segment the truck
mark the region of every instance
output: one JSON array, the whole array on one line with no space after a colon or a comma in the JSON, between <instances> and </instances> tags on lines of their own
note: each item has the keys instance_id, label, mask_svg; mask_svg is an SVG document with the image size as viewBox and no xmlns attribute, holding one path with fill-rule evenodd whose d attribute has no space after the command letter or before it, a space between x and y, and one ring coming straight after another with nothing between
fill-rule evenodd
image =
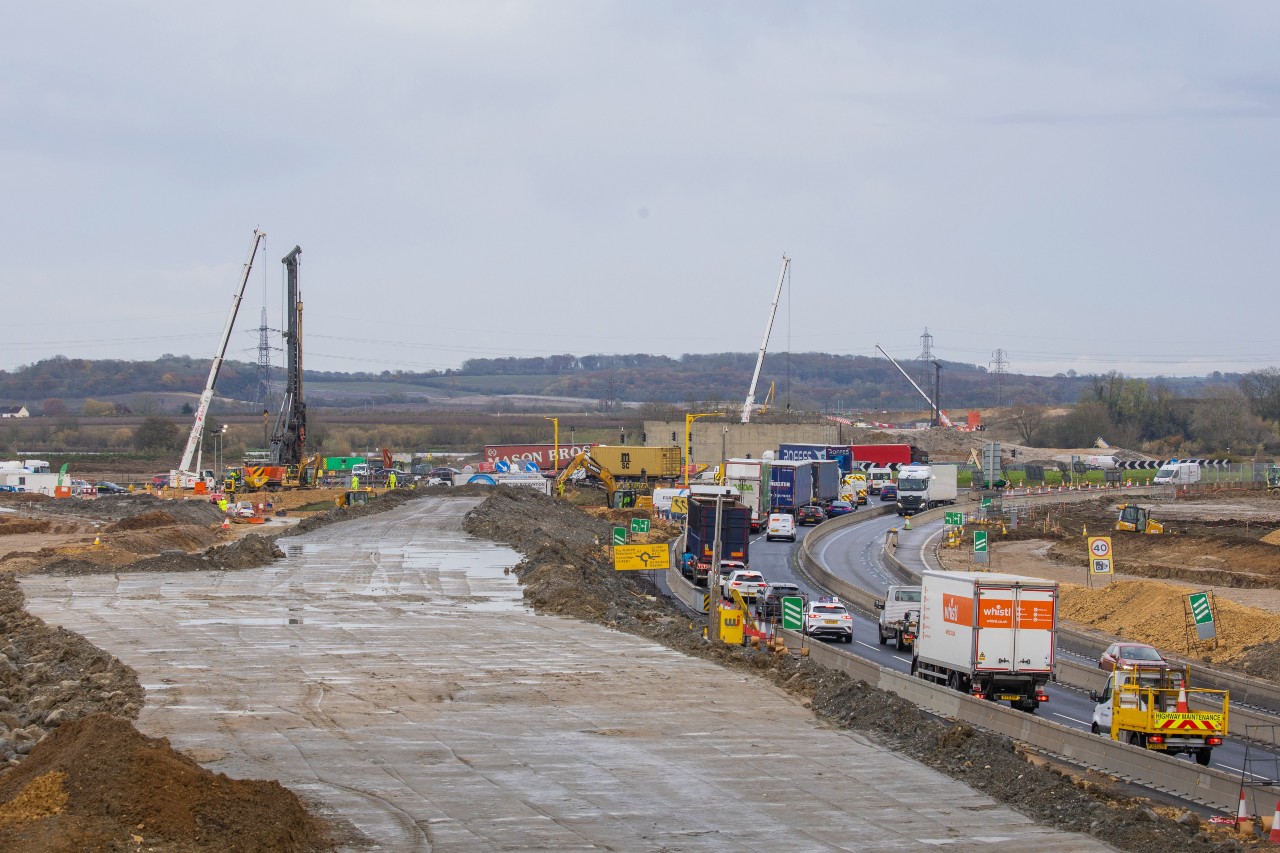
<instances>
[{"instance_id":1,"label":"truck","mask_svg":"<svg viewBox=\"0 0 1280 853\"><path fill-rule=\"evenodd\" d=\"M852 469L852 454L849 445L804 444L806 443L789 443L780 445L776 458L782 461L811 461L828 460L835 461L841 473L849 473Z\"/></svg>"},{"instance_id":2,"label":"truck","mask_svg":"<svg viewBox=\"0 0 1280 853\"><path fill-rule=\"evenodd\" d=\"M812 467L809 461L774 461L770 466L770 498L771 512L794 514L797 508L811 503L813 499Z\"/></svg>"},{"instance_id":3,"label":"truck","mask_svg":"<svg viewBox=\"0 0 1280 853\"><path fill-rule=\"evenodd\" d=\"M1228 733L1229 693L1225 691L1189 687L1189 669L1162 664L1118 668L1109 674L1107 684L1102 692L1090 691L1090 700L1096 703L1091 724L1092 733L1108 735L1114 740L1171 755L1188 754L1201 766L1209 766L1213 747L1222 745ZM1194 711L1189 706L1189 697L1199 700Z\"/></svg>"},{"instance_id":4,"label":"truck","mask_svg":"<svg viewBox=\"0 0 1280 853\"><path fill-rule=\"evenodd\" d=\"M1048 699L1043 687L1054 677L1058 590L1057 582L1000 573L925 570L922 574L919 635L914 643L911 674L984 700L1007 701L1016 709L1033 712Z\"/></svg>"},{"instance_id":5,"label":"truck","mask_svg":"<svg viewBox=\"0 0 1280 853\"><path fill-rule=\"evenodd\" d=\"M929 460L927 451L921 451L918 447L908 444L866 444L849 446L853 463L866 463L881 467L902 466L916 464L928 464Z\"/></svg>"},{"instance_id":6,"label":"truck","mask_svg":"<svg viewBox=\"0 0 1280 853\"><path fill-rule=\"evenodd\" d=\"M957 466L953 464L938 464L934 465L911 465L898 469L897 496L896 510L898 516L907 516L941 506L954 504L958 493L957 479L958 473Z\"/></svg>"},{"instance_id":7,"label":"truck","mask_svg":"<svg viewBox=\"0 0 1280 853\"><path fill-rule=\"evenodd\" d=\"M1156 485L1167 485L1182 486L1197 483L1201 480L1200 464L1192 462L1180 462L1176 460L1170 460L1162 465L1158 470L1152 482Z\"/></svg>"},{"instance_id":8,"label":"truck","mask_svg":"<svg viewBox=\"0 0 1280 853\"><path fill-rule=\"evenodd\" d=\"M688 524L686 538L686 551L693 556L695 582L705 586L712 567L714 551L716 512L716 499L702 496L690 496L688 500ZM750 509L745 505L736 501L722 499L721 512L720 559L738 561L745 565L749 564L750 522Z\"/></svg>"},{"instance_id":9,"label":"truck","mask_svg":"<svg viewBox=\"0 0 1280 853\"><path fill-rule=\"evenodd\" d=\"M738 492L738 499L751 509L751 528L753 532L758 531L770 513L770 474L771 462L767 460L742 458L728 459L724 464L724 485L731 487Z\"/></svg>"},{"instance_id":10,"label":"truck","mask_svg":"<svg viewBox=\"0 0 1280 853\"><path fill-rule=\"evenodd\" d=\"M889 585L884 600L876 599L873 606L879 611L878 626L879 643L884 646L892 639L898 651L903 651L909 645L913 645L918 632L921 603L922 587L917 585Z\"/></svg>"},{"instance_id":11,"label":"truck","mask_svg":"<svg viewBox=\"0 0 1280 853\"><path fill-rule=\"evenodd\" d=\"M834 460L824 460L811 460L811 477L813 485L813 500L820 503L829 504L834 501L840 499L841 474L838 463Z\"/></svg>"}]
</instances>

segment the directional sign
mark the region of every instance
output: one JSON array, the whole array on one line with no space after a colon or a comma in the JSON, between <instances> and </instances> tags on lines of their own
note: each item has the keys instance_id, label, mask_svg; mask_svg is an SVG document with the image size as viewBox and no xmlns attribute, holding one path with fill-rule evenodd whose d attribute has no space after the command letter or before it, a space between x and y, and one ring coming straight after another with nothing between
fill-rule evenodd
<instances>
[{"instance_id":1,"label":"directional sign","mask_svg":"<svg viewBox=\"0 0 1280 853\"><path fill-rule=\"evenodd\" d=\"M531 473L539 473L540 469L538 463L532 460L524 462L524 471Z\"/></svg>"},{"instance_id":2,"label":"directional sign","mask_svg":"<svg viewBox=\"0 0 1280 853\"><path fill-rule=\"evenodd\" d=\"M626 540L627 532L626 528L620 527L612 527L612 544L615 546L626 544Z\"/></svg>"},{"instance_id":3,"label":"directional sign","mask_svg":"<svg viewBox=\"0 0 1280 853\"><path fill-rule=\"evenodd\" d=\"M650 520L641 518L632 518L630 525L630 529L632 533L648 533L650 530Z\"/></svg>"},{"instance_id":4,"label":"directional sign","mask_svg":"<svg viewBox=\"0 0 1280 853\"><path fill-rule=\"evenodd\" d=\"M799 597L788 596L782 599L782 628L790 630L802 631L802 620L803 600Z\"/></svg>"},{"instance_id":5,"label":"directional sign","mask_svg":"<svg viewBox=\"0 0 1280 853\"><path fill-rule=\"evenodd\" d=\"M948 511L944 513L944 521L946 526L959 527L964 525L964 516L963 512L953 511Z\"/></svg>"},{"instance_id":6,"label":"directional sign","mask_svg":"<svg viewBox=\"0 0 1280 853\"><path fill-rule=\"evenodd\" d=\"M993 502L992 498L988 497L981 498L980 508L984 509L988 509L992 507Z\"/></svg>"},{"instance_id":7,"label":"directional sign","mask_svg":"<svg viewBox=\"0 0 1280 853\"><path fill-rule=\"evenodd\" d=\"M974 553L986 553L988 550L987 531L974 531Z\"/></svg>"},{"instance_id":8,"label":"directional sign","mask_svg":"<svg viewBox=\"0 0 1280 853\"><path fill-rule=\"evenodd\" d=\"M1111 557L1112 553L1111 537L1088 537L1088 545L1091 557L1098 559L1106 559Z\"/></svg>"},{"instance_id":9,"label":"directional sign","mask_svg":"<svg viewBox=\"0 0 1280 853\"><path fill-rule=\"evenodd\" d=\"M683 516L687 515L688 509L688 498L684 496L679 496L671 498L671 512L672 516Z\"/></svg>"},{"instance_id":10,"label":"directional sign","mask_svg":"<svg viewBox=\"0 0 1280 853\"><path fill-rule=\"evenodd\" d=\"M510 463L506 460L499 460L495 465L496 470L501 473L508 473L510 470Z\"/></svg>"},{"instance_id":11,"label":"directional sign","mask_svg":"<svg viewBox=\"0 0 1280 853\"><path fill-rule=\"evenodd\" d=\"M1214 639L1216 635L1216 628L1208 593L1199 592L1188 595L1188 599L1191 612L1197 631L1197 635L1200 640Z\"/></svg>"},{"instance_id":12,"label":"directional sign","mask_svg":"<svg viewBox=\"0 0 1280 853\"><path fill-rule=\"evenodd\" d=\"M613 549L615 571L634 570L668 569L670 565L670 555L668 546L664 543L646 545L616 545Z\"/></svg>"}]
</instances>

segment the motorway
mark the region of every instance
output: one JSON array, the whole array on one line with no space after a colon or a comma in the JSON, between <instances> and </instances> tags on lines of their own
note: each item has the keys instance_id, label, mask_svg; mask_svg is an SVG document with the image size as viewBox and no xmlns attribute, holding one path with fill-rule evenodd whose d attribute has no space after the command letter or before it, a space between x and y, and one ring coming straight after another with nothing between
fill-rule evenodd
<instances>
[{"instance_id":1,"label":"motorway","mask_svg":"<svg viewBox=\"0 0 1280 853\"><path fill-rule=\"evenodd\" d=\"M878 595L883 595L895 578L882 559L883 546L889 529L897 527L899 531L898 559L917 572L926 567L926 554L931 553L943 529L942 520L925 523L910 531L902 529L902 519L893 514L866 519L826 537L815 549L814 557L839 577ZM789 581L797 584L811 596L827 594L799 570L795 552L805 536L817 528L799 527L797 543L765 541L763 533L750 546L751 567L761 572L771 582ZM875 613L860 613L851 606L855 626L853 647L837 646L886 667L905 673L910 671L911 655L879 644ZM1047 691L1051 701L1040 706L1038 716L1073 728L1089 730L1093 707L1085 690L1054 682ZM1241 773L1246 749L1239 739L1229 738L1223 746L1215 748L1210 766L1232 773ZM1058 656L1086 664L1096 663L1060 648ZM1179 756L1179 760L1192 761L1188 756ZM873 497L871 507L880 505Z\"/></svg>"}]
</instances>

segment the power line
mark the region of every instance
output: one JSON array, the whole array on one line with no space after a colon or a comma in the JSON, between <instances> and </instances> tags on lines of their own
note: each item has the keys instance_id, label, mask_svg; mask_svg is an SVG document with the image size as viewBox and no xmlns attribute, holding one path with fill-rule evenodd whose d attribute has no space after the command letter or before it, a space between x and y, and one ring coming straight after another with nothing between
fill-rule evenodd
<instances>
[{"instance_id":1,"label":"power line","mask_svg":"<svg viewBox=\"0 0 1280 853\"><path fill-rule=\"evenodd\" d=\"M1002 405L1004 387L1008 363L1005 350L998 348L993 354L990 364L994 366L995 387L996 391L995 396L996 397L995 404L998 407Z\"/></svg>"}]
</instances>

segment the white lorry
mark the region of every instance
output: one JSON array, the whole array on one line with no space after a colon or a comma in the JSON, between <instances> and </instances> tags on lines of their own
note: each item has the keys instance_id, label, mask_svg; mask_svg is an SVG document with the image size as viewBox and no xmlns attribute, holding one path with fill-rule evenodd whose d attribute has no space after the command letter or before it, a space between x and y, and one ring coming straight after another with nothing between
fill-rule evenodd
<instances>
[{"instance_id":1,"label":"white lorry","mask_svg":"<svg viewBox=\"0 0 1280 853\"><path fill-rule=\"evenodd\" d=\"M898 470L897 496L896 510L899 516L910 515L945 505L954 504L958 493L958 468L955 464L907 465Z\"/></svg>"},{"instance_id":2,"label":"white lorry","mask_svg":"<svg viewBox=\"0 0 1280 853\"><path fill-rule=\"evenodd\" d=\"M1180 462L1176 460L1170 460L1158 470L1152 482L1157 485L1171 485L1180 486L1198 483L1201 478L1201 471L1198 463L1190 462Z\"/></svg>"},{"instance_id":3,"label":"white lorry","mask_svg":"<svg viewBox=\"0 0 1280 853\"><path fill-rule=\"evenodd\" d=\"M920 630L913 649L912 674L979 698L1010 702L1012 707L1033 713L1040 703L1048 700L1043 686L1054 677L1058 587L1054 581L996 573L925 570L922 575Z\"/></svg>"},{"instance_id":4,"label":"white lorry","mask_svg":"<svg viewBox=\"0 0 1280 853\"><path fill-rule=\"evenodd\" d=\"M892 585L888 587L885 598L874 602L875 609L879 610L878 629L879 642L883 646L893 639L897 650L902 651L909 645L914 645L915 635L918 629L922 590L920 586Z\"/></svg>"},{"instance_id":5,"label":"white lorry","mask_svg":"<svg viewBox=\"0 0 1280 853\"><path fill-rule=\"evenodd\" d=\"M739 501L751 509L751 531L758 531L770 513L770 460L739 458L726 460L724 484L736 490Z\"/></svg>"}]
</instances>

